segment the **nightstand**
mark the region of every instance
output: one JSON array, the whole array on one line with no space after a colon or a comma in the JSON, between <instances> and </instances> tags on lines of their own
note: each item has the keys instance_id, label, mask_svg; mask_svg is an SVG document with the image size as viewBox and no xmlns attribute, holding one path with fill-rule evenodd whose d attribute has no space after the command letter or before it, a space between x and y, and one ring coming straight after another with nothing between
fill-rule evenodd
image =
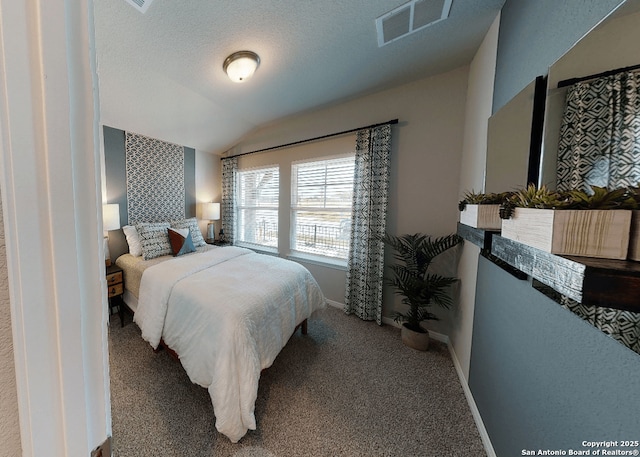
<instances>
[{"instance_id":1,"label":"nightstand","mask_svg":"<svg viewBox=\"0 0 640 457\"><path fill-rule=\"evenodd\" d=\"M125 305L122 297L124 292L124 281L123 270L114 264L106 268L106 276L108 292L109 310L111 315L112 309L117 306L120 307L118 311L122 328L124 325L124 309Z\"/></svg>"}]
</instances>

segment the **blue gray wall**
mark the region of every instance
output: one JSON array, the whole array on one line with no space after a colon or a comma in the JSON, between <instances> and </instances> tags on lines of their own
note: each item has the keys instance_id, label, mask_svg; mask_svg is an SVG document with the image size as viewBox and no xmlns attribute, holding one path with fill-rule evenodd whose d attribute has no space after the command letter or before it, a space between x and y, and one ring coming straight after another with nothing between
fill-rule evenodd
<instances>
[{"instance_id":1,"label":"blue gray wall","mask_svg":"<svg viewBox=\"0 0 640 457\"><path fill-rule=\"evenodd\" d=\"M483 257L480 257L469 385L498 457L522 455L522 450L555 449L582 449L582 440L607 441L640 438L640 356L618 343L531 287L528 281L517 280Z\"/></svg>"},{"instance_id":2,"label":"blue gray wall","mask_svg":"<svg viewBox=\"0 0 640 457\"><path fill-rule=\"evenodd\" d=\"M637 440L640 436L640 356L614 341L533 289L527 281L519 281L481 257L479 263L469 384L490 438L498 457L521 455L524 449L580 449L582 440ZM494 112L538 75L546 74L549 66L618 4L619 0L534 0L507 0L501 18L494 102Z\"/></svg>"}]
</instances>

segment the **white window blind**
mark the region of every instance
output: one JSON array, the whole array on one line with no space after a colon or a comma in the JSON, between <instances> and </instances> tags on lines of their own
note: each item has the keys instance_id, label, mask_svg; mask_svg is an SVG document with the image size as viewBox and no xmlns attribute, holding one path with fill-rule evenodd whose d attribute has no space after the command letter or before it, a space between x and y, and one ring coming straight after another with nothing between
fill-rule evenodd
<instances>
[{"instance_id":1,"label":"white window blind","mask_svg":"<svg viewBox=\"0 0 640 457\"><path fill-rule=\"evenodd\" d=\"M278 244L278 214L279 192L279 167L269 167L256 169L240 170L237 175L237 203L236 207L237 231L235 238L236 242L240 244L256 245L277 248Z\"/></svg>"},{"instance_id":2,"label":"white window blind","mask_svg":"<svg viewBox=\"0 0 640 457\"><path fill-rule=\"evenodd\" d=\"M293 251L346 260L349 252L355 155L349 155L348 157L332 158L292 164L291 240L290 244Z\"/></svg>"}]
</instances>

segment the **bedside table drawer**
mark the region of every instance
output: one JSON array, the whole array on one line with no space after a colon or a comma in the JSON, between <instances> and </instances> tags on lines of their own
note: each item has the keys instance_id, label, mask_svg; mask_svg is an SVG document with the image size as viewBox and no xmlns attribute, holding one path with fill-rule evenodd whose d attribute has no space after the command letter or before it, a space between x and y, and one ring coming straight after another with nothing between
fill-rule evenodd
<instances>
[{"instance_id":1,"label":"bedside table drawer","mask_svg":"<svg viewBox=\"0 0 640 457\"><path fill-rule=\"evenodd\" d=\"M108 274L106 277L108 287L114 284L121 283L123 282L123 275L122 270L118 272L112 274Z\"/></svg>"},{"instance_id":2,"label":"bedside table drawer","mask_svg":"<svg viewBox=\"0 0 640 457\"><path fill-rule=\"evenodd\" d=\"M124 284L121 283L114 285L109 285L108 290L108 296L109 298L123 294L123 285Z\"/></svg>"}]
</instances>

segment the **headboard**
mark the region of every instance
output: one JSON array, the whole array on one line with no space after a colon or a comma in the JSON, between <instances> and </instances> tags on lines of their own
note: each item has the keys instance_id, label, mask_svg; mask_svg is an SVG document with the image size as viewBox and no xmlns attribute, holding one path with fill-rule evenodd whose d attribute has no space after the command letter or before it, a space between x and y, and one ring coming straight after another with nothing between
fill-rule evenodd
<instances>
[{"instance_id":1,"label":"headboard","mask_svg":"<svg viewBox=\"0 0 640 457\"><path fill-rule=\"evenodd\" d=\"M121 226L143 222L166 221L196 216L195 177L195 149L181 146L106 126L103 126L104 140L105 168L107 203L119 203ZM109 231L109 249L112 260L129 251L123 230Z\"/></svg>"}]
</instances>

